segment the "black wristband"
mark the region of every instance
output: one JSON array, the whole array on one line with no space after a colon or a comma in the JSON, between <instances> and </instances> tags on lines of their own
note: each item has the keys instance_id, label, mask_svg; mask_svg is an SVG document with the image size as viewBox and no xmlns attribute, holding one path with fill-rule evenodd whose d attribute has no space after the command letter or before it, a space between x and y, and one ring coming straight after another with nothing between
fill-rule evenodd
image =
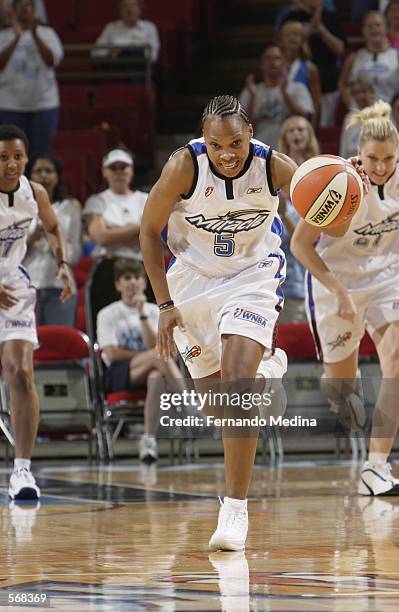
<instances>
[{"instance_id":1,"label":"black wristband","mask_svg":"<svg viewBox=\"0 0 399 612\"><path fill-rule=\"evenodd\" d=\"M58 263L58 265L59 267L64 264L68 266L70 266L69 262L68 262L65 260L60 260Z\"/></svg>"},{"instance_id":2,"label":"black wristband","mask_svg":"<svg viewBox=\"0 0 399 612\"><path fill-rule=\"evenodd\" d=\"M139 319L142 320L148 320L148 316L140 316Z\"/></svg>"},{"instance_id":3,"label":"black wristband","mask_svg":"<svg viewBox=\"0 0 399 612\"><path fill-rule=\"evenodd\" d=\"M168 308L170 308L174 307L174 301L172 300L170 300L168 301L158 305L160 311L162 311Z\"/></svg>"}]
</instances>

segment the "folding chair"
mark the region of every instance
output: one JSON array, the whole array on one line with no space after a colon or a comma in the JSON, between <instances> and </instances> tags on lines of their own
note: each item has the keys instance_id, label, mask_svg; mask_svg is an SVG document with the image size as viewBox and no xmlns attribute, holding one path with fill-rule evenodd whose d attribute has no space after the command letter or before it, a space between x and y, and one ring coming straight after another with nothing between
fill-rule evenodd
<instances>
[{"instance_id":1,"label":"folding chair","mask_svg":"<svg viewBox=\"0 0 399 612\"><path fill-rule=\"evenodd\" d=\"M79 330L64 326L38 326L39 347L34 353L35 380L40 404L40 412L39 435L51 438L65 438L69 436L84 438L88 440L88 458L91 463L93 455L93 441L97 442L98 456L102 461L105 455L102 423L93 364L95 359L88 336ZM9 415L9 394L5 382L1 381L0 387L2 411ZM0 417L0 426L11 444L13 440L6 420Z\"/></svg>"}]
</instances>

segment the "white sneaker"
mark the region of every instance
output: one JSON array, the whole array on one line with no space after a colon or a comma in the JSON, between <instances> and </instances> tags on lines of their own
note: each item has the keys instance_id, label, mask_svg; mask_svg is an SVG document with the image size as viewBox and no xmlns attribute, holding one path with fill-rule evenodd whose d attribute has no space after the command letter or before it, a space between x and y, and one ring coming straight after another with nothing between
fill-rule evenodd
<instances>
[{"instance_id":1,"label":"white sneaker","mask_svg":"<svg viewBox=\"0 0 399 612\"><path fill-rule=\"evenodd\" d=\"M265 384L260 393L270 393L271 404L260 404L259 409L261 418L266 418L272 416L276 418L284 415L287 407L287 396L281 380L284 375L287 371L288 364L287 355L282 349L276 348L274 355L267 359L261 361L257 371L256 378L265 378Z\"/></svg>"},{"instance_id":2,"label":"white sneaker","mask_svg":"<svg viewBox=\"0 0 399 612\"><path fill-rule=\"evenodd\" d=\"M219 550L239 551L244 549L248 530L248 513L246 507L242 508L241 504L237 504L232 500L225 497L223 504L220 499L221 506L219 514L217 527L209 542L209 548L214 551Z\"/></svg>"},{"instance_id":3,"label":"white sneaker","mask_svg":"<svg viewBox=\"0 0 399 612\"><path fill-rule=\"evenodd\" d=\"M147 463L152 463L158 461L157 443L155 437L147 434L143 434L139 441L139 457L140 461Z\"/></svg>"},{"instance_id":4,"label":"white sneaker","mask_svg":"<svg viewBox=\"0 0 399 612\"><path fill-rule=\"evenodd\" d=\"M9 495L11 499L20 500L34 500L40 498L40 490L30 470L26 468L18 468L13 471L10 478L9 491Z\"/></svg>"},{"instance_id":5,"label":"white sneaker","mask_svg":"<svg viewBox=\"0 0 399 612\"><path fill-rule=\"evenodd\" d=\"M11 522L15 530L16 543L24 543L32 541L32 531L36 521L37 513L40 508L40 501L35 500L20 502L12 500L9 505Z\"/></svg>"},{"instance_id":6,"label":"white sneaker","mask_svg":"<svg viewBox=\"0 0 399 612\"><path fill-rule=\"evenodd\" d=\"M393 477L391 471L391 465L386 462L380 461L372 465L368 462L366 462L361 469L360 480L358 484L358 493L361 495L373 496L382 495L399 495L399 480Z\"/></svg>"}]
</instances>

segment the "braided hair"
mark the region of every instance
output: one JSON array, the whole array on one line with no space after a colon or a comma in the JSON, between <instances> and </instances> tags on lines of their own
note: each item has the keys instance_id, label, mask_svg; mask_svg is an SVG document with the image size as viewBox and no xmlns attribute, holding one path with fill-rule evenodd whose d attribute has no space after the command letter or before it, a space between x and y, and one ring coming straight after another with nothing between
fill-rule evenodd
<instances>
[{"instance_id":1,"label":"braided hair","mask_svg":"<svg viewBox=\"0 0 399 612\"><path fill-rule=\"evenodd\" d=\"M246 111L237 98L230 95L220 95L212 98L205 108L202 117L202 125L203 125L208 116L216 116L222 118L228 117L237 113L247 125L251 125Z\"/></svg>"}]
</instances>

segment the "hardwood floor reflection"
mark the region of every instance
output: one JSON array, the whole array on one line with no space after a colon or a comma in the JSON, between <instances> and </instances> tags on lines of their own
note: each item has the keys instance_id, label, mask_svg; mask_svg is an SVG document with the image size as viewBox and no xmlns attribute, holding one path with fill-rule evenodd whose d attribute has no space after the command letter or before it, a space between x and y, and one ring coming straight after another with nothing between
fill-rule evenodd
<instances>
[{"instance_id":1,"label":"hardwood floor reflection","mask_svg":"<svg viewBox=\"0 0 399 612\"><path fill-rule=\"evenodd\" d=\"M399 498L360 498L356 494L357 467L340 465L270 469L258 466L255 470L250 503L250 531L246 553L208 553L207 542L215 526L219 504L217 495L223 495L223 471L221 466L200 465L180 468L142 471L135 468L70 471L63 469L40 472L38 479L44 494L38 507L10 504L6 496L7 473L0 473L0 608L10 590L46 592L54 609L97 610L145 610L190 611L225 610L229 612L301 610L337 611L393 610L399 606Z\"/></svg>"}]
</instances>

